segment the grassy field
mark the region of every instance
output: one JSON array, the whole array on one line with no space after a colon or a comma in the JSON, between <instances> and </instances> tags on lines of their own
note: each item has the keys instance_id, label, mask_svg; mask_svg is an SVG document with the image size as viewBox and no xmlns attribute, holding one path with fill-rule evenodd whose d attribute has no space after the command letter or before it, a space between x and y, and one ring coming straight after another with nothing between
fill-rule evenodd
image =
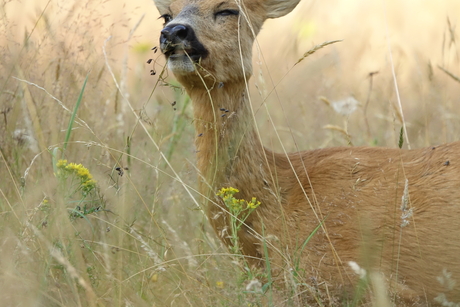
<instances>
[{"instance_id":1,"label":"grassy field","mask_svg":"<svg viewBox=\"0 0 460 307\"><path fill-rule=\"evenodd\" d=\"M0 5L0 168L0 306L298 306L296 289L261 293L251 273L241 271L236 256L230 254L210 228L196 192L197 176L194 160L192 104L171 74L164 70L165 59L155 49L162 23L152 1L33 1L5 0ZM251 81L252 99L258 126L267 147L292 151L323 147L364 145L397 147L402 125L408 128L403 148L414 148L460 140L460 3L456 0L432 1L407 0L369 1L304 1L293 13L284 18L267 22L254 49L254 75ZM296 64L312 46L331 40L344 40L323 48Z\"/></svg>"}]
</instances>

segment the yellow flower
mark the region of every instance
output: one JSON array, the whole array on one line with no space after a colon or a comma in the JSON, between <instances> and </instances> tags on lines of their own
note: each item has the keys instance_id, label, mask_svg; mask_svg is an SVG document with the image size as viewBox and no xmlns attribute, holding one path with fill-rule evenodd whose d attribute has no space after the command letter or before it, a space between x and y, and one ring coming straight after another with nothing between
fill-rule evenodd
<instances>
[{"instance_id":1,"label":"yellow flower","mask_svg":"<svg viewBox=\"0 0 460 307\"><path fill-rule=\"evenodd\" d=\"M77 176L81 177L82 178L86 178L91 179L92 177L92 175L90 174L88 169L82 166L79 168L78 168L77 172Z\"/></svg>"},{"instance_id":2,"label":"yellow flower","mask_svg":"<svg viewBox=\"0 0 460 307\"><path fill-rule=\"evenodd\" d=\"M96 182L91 174L88 169L81 164L72 163L68 163L67 160L58 160L56 166L66 172L67 174L72 173L79 178L82 190L86 193L90 191L96 187ZM62 172L58 172L58 175L66 177Z\"/></svg>"},{"instance_id":3,"label":"yellow flower","mask_svg":"<svg viewBox=\"0 0 460 307\"><path fill-rule=\"evenodd\" d=\"M252 197L252 198L251 202L248 202L247 205L250 209L255 209L261 204L259 200L258 202L255 197Z\"/></svg>"},{"instance_id":4,"label":"yellow flower","mask_svg":"<svg viewBox=\"0 0 460 307\"><path fill-rule=\"evenodd\" d=\"M239 190L235 188L231 187L227 188L221 188L217 194L218 196L225 197L233 196L235 194L239 192Z\"/></svg>"},{"instance_id":5,"label":"yellow flower","mask_svg":"<svg viewBox=\"0 0 460 307\"><path fill-rule=\"evenodd\" d=\"M234 214L238 214L246 209L256 209L261 203L254 197L252 197L251 201L246 201L243 199L238 199L233 196L240 191L238 189L231 187L227 188L222 188L218 191L217 195L221 197L225 204Z\"/></svg>"},{"instance_id":6,"label":"yellow flower","mask_svg":"<svg viewBox=\"0 0 460 307\"><path fill-rule=\"evenodd\" d=\"M78 165L74 163L69 163L66 167L66 169L70 171L74 171L78 169L81 164L78 164Z\"/></svg>"},{"instance_id":7,"label":"yellow flower","mask_svg":"<svg viewBox=\"0 0 460 307\"><path fill-rule=\"evenodd\" d=\"M228 193L230 194L234 194L239 192L239 190L235 188L231 187L230 186L227 190Z\"/></svg>"},{"instance_id":8,"label":"yellow flower","mask_svg":"<svg viewBox=\"0 0 460 307\"><path fill-rule=\"evenodd\" d=\"M216 287L222 289L224 288L224 282L222 281L217 281L216 283Z\"/></svg>"},{"instance_id":9,"label":"yellow flower","mask_svg":"<svg viewBox=\"0 0 460 307\"><path fill-rule=\"evenodd\" d=\"M58 161L56 165L58 168L62 168L66 166L67 164L67 160L63 159L62 159L58 160Z\"/></svg>"},{"instance_id":10,"label":"yellow flower","mask_svg":"<svg viewBox=\"0 0 460 307\"><path fill-rule=\"evenodd\" d=\"M93 187L95 186L96 182L95 180L91 179L92 180L88 180L82 183L83 186L88 188Z\"/></svg>"}]
</instances>

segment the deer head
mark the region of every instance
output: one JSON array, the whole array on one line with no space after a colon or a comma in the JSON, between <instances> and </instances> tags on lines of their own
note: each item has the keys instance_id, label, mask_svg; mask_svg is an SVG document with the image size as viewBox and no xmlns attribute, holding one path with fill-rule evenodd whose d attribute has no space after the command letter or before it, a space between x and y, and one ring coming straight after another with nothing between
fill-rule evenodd
<instances>
[{"instance_id":1,"label":"deer head","mask_svg":"<svg viewBox=\"0 0 460 307\"><path fill-rule=\"evenodd\" d=\"M300 0L182 0L155 0L156 6L165 22L160 39L160 46L167 59L169 68L180 82L186 87L203 86L204 82L210 86L216 82L240 82L252 75L252 47L254 40L264 21L268 18L276 18L287 14L297 5Z\"/></svg>"}]
</instances>

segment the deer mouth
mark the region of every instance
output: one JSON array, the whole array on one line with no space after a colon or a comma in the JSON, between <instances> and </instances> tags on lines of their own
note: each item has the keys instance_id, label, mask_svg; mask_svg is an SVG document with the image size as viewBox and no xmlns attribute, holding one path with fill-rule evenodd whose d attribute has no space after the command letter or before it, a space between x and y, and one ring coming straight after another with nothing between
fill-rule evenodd
<instances>
[{"instance_id":1,"label":"deer mouth","mask_svg":"<svg viewBox=\"0 0 460 307\"><path fill-rule=\"evenodd\" d=\"M163 51L167 59L172 60L185 60L189 59L193 62L198 62L200 58L204 57L198 52L191 48L185 48L177 46L178 47L173 47Z\"/></svg>"},{"instance_id":2,"label":"deer mouth","mask_svg":"<svg viewBox=\"0 0 460 307\"><path fill-rule=\"evenodd\" d=\"M168 66L171 71L176 74L187 75L192 72L196 70L196 64L206 57L208 53L204 47L200 48L195 48L186 46L182 43L174 46L163 46L167 48L161 48L168 62Z\"/></svg>"},{"instance_id":3,"label":"deer mouth","mask_svg":"<svg viewBox=\"0 0 460 307\"><path fill-rule=\"evenodd\" d=\"M187 73L195 70L195 64L207 57L209 52L201 43L198 39L193 29L189 25L179 24L169 24L161 31L160 42L160 46L161 50L168 60L168 65L171 70L176 73Z\"/></svg>"}]
</instances>

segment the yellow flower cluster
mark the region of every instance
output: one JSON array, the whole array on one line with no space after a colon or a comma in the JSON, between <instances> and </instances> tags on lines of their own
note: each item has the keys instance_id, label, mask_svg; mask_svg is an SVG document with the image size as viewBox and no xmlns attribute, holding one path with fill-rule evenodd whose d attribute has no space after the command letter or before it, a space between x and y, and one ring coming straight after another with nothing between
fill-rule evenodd
<instances>
[{"instance_id":1,"label":"yellow flower cluster","mask_svg":"<svg viewBox=\"0 0 460 307\"><path fill-rule=\"evenodd\" d=\"M256 199L256 197L252 197L251 201L249 202L247 202L247 206L252 209L255 209L261 204L259 200L258 202Z\"/></svg>"},{"instance_id":2,"label":"yellow flower cluster","mask_svg":"<svg viewBox=\"0 0 460 307\"><path fill-rule=\"evenodd\" d=\"M217 196L221 197L226 205L230 209L234 212L240 212L247 208L250 209L256 209L260 204L260 202L254 197L250 200L252 201L247 201L243 199L238 199L234 197L235 194L239 192L239 190L235 188L231 187L227 188L222 188L222 189L218 191Z\"/></svg>"},{"instance_id":3,"label":"yellow flower cluster","mask_svg":"<svg viewBox=\"0 0 460 307\"><path fill-rule=\"evenodd\" d=\"M82 164L70 163L66 160L58 160L56 165L59 170L65 172L73 174L80 179L80 183L84 192L88 192L96 187L96 183L88 169L83 166Z\"/></svg>"},{"instance_id":4,"label":"yellow flower cluster","mask_svg":"<svg viewBox=\"0 0 460 307\"><path fill-rule=\"evenodd\" d=\"M223 197L227 195L231 195L232 196L237 193L239 192L239 190L235 188L231 187L227 188L221 188L217 194L218 196Z\"/></svg>"}]
</instances>

